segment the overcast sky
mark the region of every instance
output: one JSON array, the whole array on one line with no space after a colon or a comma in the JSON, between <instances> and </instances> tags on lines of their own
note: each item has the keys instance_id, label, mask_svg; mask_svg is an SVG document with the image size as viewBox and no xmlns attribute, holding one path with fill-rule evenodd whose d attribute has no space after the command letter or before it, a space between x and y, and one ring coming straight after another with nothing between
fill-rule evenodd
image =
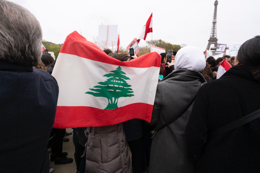
<instances>
[{"instance_id":1,"label":"overcast sky","mask_svg":"<svg viewBox=\"0 0 260 173\"><path fill-rule=\"evenodd\" d=\"M139 36L142 29L151 13L153 13L153 34L148 34L147 40L156 39L160 39L173 44L184 44L196 46L205 51L210 35L212 24L215 0L134 0L130 1L118 0L43 0L10 0L21 5L33 13L40 22L43 32L43 39L55 43L63 43L67 35L75 30L92 42L98 35L98 26L102 24L107 25L117 25L120 33L121 41L120 46L126 47L134 38ZM219 43L232 44L241 44L245 41L257 35L260 35L260 24L259 20L260 14L260 0L218 0L217 29L217 37ZM140 42L141 47L145 45L145 41Z\"/></svg>"}]
</instances>

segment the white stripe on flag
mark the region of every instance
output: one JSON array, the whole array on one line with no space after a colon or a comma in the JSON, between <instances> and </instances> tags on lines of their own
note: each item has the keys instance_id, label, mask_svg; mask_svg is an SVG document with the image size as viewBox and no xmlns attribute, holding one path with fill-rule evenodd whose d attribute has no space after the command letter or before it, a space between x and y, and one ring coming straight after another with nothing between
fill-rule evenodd
<instances>
[{"instance_id":1,"label":"white stripe on flag","mask_svg":"<svg viewBox=\"0 0 260 173\"><path fill-rule=\"evenodd\" d=\"M220 65L217 72L217 79L219 79L226 71L224 67Z\"/></svg>"},{"instance_id":2,"label":"white stripe on flag","mask_svg":"<svg viewBox=\"0 0 260 173\"><path fill-rule=\"evenodd\" d=\"M105 82L108 78L103 76L111 71L115 70L118 66L79 57L79 56L60 53L57 61L61 61L58 64L57 62L53 71L53 75L58 79L59 77L58 83L60 87L60 91L58 103L58 106L88 106L103 109L107 106L108 102L107 98L103 97L95 97L89 94L84 94L99 83L97 82ZM129 67L121 66L122 70L131 79L125 81L130 85L134 92L135 97L123 97L119 98L118 103L118 108L129 104L136 103L145 103L153 105L155 97L154 97L156 90L158 79L159 71L159 67L141 68ZM66 78L60 77L58 75L66 76Z\"/></svg>"}]
</instances>

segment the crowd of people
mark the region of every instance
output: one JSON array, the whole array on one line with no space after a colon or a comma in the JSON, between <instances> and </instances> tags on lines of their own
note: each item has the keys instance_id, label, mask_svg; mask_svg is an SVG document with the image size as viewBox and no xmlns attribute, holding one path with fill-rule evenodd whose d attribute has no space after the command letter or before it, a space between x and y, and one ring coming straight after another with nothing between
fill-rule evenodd
<instances>
[{"instance_id":1,"label":"crowd of people","mask_svg":"<svg viewBox=\"0 0 260 173\"><path fill-rule=\"evenodd\" d=\"M109 173L198 173L258 173L260 169L260 125L260 36L247 40L240 48L236 57L225 56L217 59L209 57L205 61L205 56L197 47L187 46L177 51L169 51L161 54L161 64L152 116L150 123L135 119L111 126L99 127L85 127L73 129L73 143L75 147L74 159L67 157L68 153L63 151L63 141L67 134L66 129L57 129L53 128L59 90L58 84L51 74L56 61L50 54L43 54L41 49L42 33L40 25L36 18L26 9L14 3L0 0L0 110L0 129L2 133L2 141L0 145L0 172L13 173L46 173L55 171L50 166L50 161L54 161L54 164L69 164L75 162L76 173L96 173L100 172ZM117 54L107 49L103 51L109 56L121 61L130 61L136 57L131 57L126 54ZM216 79L218 68L224 59L232 66L220 79Z\"/></svg>"}]
</instances>

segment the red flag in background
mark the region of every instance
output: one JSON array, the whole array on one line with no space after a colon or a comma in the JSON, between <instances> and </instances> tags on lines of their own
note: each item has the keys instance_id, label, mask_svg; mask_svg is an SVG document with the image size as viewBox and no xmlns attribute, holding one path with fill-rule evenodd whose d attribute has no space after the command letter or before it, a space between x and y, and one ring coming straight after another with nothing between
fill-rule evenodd
<instances>
[{"instance_id":1,"label":"red flag in background","mask_svg":"<svg viewBox=\"0 0 260 173\"><path fill-rule=\"evenodd\" d=\"M117 48L117 54L119 51L120 39L120 35L118 35Z\"/></svg>"},{"instance_id":2,"label":"red flag in background","mask_svg":"<svg viewBox=\"0 0 260 173\"><path fill-rule=\"evenodd\" d=\"M152 13L149 18L146 23L146 24L143 28L141 33L138 39L137 40L138 44L139 43L141 39L146 40L147 34L151 32L153 32L152 23L153 25L152 18Z\"/></svg>"},{"instance_id":3,"label":"red flag in background","mask_svg":"<svg viewBox=\"0 0 260 173\"><path fill-rule=\"evenodd\" d=\"M217 75L217 79L218 79L223 75L224 75L225 72L229 70L232 66L224 59L218 69Z\"/></svg>"},{"instance_id":4,"label":"red flag in background","mask_svg":"<svg viewBox=\"0 0 260 173\"><path fill-rule=\"evenodd\" d=\"M41 46L43 52L45 49L46 49L42 43Z\"/></svg>"}]
</instances>

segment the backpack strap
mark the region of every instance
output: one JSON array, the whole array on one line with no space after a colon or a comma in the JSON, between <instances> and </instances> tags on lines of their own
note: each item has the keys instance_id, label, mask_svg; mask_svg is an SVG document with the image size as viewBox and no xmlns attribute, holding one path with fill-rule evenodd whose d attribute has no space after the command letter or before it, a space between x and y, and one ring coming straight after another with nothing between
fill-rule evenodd
<instances>
[{"instance_id":1,"label":"backpack strap","mask_svg":"<svg viewBox=\"0 0 260 173\"><path fill-rule=\"evenodd\" d=\"M161 126L157 126L151 133L152 133L152 137L150 138L153 138L158 131L169 125L175 121L176 119L176 118L172 120L165 124ZM180 116L184 114L192 104L194 101L196 97L196 94L194 97L190 102L186 108L181 112Z\"/></svg>"},{"instance_id":2,"label":"backpack strap","mask_svg":"<svg viewBox=\"0 0 260 173\"><path fill-rule=\"evenodd\" d=\"M212 138L225 133L232 130L244 125L258 118L260 118L260 109L258 109L258 110L243 117L230 123L211 132L209 136Z\"/></svg>"}]
</instances>

